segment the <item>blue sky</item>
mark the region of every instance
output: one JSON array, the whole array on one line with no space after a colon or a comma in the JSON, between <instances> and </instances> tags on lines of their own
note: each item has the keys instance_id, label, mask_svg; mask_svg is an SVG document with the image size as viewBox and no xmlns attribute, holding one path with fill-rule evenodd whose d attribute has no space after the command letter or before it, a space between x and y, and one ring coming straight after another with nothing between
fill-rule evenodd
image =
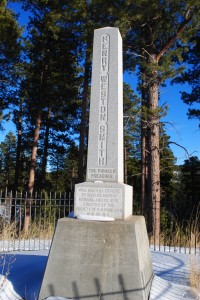
<instances>
[{"instance_id":1,"label":"blue sky","mask_svg":"<svg viewBox=\"0 0 200 300\"><path fill-rule=\"evenodd\" d=\"M166 133L171 137L170 140L175 143L187 149L190 156L196 156L200 158L200 134L199 121L194 119L188 120L187 114L188 106L181 101L181 96L180 91L188 91L190 86L184 85L170 85L170 80L168 80L166 86L166 87L160 89L160 105L166 103L169 107L167 116L166 116L161 120L166 123L165 127L167 132ZM177 164L182 164L184 160L188 158L187 154L184 149L174 144L169 145L173 151L174 155L177 159ZM13 3L9 6L14 8L17 13L19 13L19 20L20 24L25 26L28 22L29 18L28 14L22 11L19 3ZM4 123L5 131L0 133L0 141L4 140L5 134L9 131L16 131L11 121L8 123ZM126 74L123 79L130 84L136 91L136 77L132 74L130 75Z\"/></svg>"},{"instance_id":2,"label":"blue sky","mask_svg":"<svg viewBox=\"0 0 200 300\"><path fill-rule=\"evenodd\" d=\"M161 96L161 102L167 102L169 108L167 116L162 119L166 122L170 122L173 126L167 123L166 125L167 133L171 138L170 140L186 148L190 156L196 156L200 158L200 134L199 121L194 119L188 119L187 113L188 109L188 105L184 104L182 100L181 101L181 96L180 91L186 91L190 89L187 85L181 86L183 85L172 85L168 84L163 90L163 94ZM171 149L173 150L174 154L177 158L177 164L181 164L184 160L184 159L188 159L187 154L184 149L181 148L176 145L171 145Z\"/></svg>"}]
</instances>

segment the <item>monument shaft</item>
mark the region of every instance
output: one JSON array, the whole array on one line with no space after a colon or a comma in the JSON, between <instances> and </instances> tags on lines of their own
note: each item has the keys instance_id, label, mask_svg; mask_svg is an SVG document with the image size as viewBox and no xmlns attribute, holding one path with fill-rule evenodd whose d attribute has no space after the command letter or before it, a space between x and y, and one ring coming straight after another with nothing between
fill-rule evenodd
<instances>
[{"instance_id":1,"label":"monument shaft","mask_svg":"<svg viewBox=\"0 0 200 300\"><path fill-rule=\"evenodd\" d=\"M75 216L80 215L86 215L110 217L117 219L124 219L132 215L132 187L123 183L124 176L123 157L123 111L122 76L123 72L122 67L122 39L118 28L105 27L105 28L94 30L93 59L91 91L88 150L86 182L75 185Z\"/></svg>"},{"instance_id":2,"label":"monument shaft","mask_svg":"<svg viewBox=\"0 0 200 300\"><path fill-rule=\"evenodd\" d=\"M123 183L124 178L123 171L123 110L122 87L122 40L118 28L108 28L99 29L95 30L94 35L93 57L92 78L91 93L90 110L89 131L88 152L87 163L87 176L86 181L120 182Z\"/></svg>"}]
</instances>

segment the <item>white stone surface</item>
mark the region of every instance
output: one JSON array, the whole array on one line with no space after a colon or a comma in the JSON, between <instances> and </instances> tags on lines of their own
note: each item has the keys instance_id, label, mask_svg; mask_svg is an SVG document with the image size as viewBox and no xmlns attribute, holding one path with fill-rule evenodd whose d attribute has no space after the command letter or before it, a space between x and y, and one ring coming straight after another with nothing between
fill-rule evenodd
<instances>
[{"instance_id":1,"label":"white stone surface","mask_svg":"<svg viewBox=\"0 0 200 300\"><path fill-rule=\"evenodd\" d=\"M125 219L132 215L132 187L124 184L123 141L123 113L122 76L123 72L122 67L122 39L118 28L109 27L94 30L92 77L89 127L89 134L87 164L86 181L75 186L75 196L74 215L85 215L105 217L110 217L116 219Z\"/></svg>"},{"instance_id":2,"label":"white stone surface","mask_svg":"<svg viewBox=\"0 0 200 300\"><path fill-rule=\"evenodd\" d=\"M43 299L49 295L54 296L66 297L72 299L87 299L96 300L100 299L111 300L122 300L126 299L143 300L147 300L150 292L151 284L153 277L153 272L148 239L144 217L140 216L132 216L125 220L116 220L112 222L87 221L67 218L59 219L57 225L53 241L48 259L38 300Z\"/></svg>"},{"instance_id":3,"label":"white stone surface","mask_svg":"<svg viewBox=\"0 0 200 300\"><path fill-rule=\"evenodd\" d=\"M100 180L104 182L119 182L123 183L124 179L123 164L123 110L122 87L122 40L118 28L106 27L94 31L93 57L92 70L91 100L90 105L89 136L87 166L87 177L86 181L93 181Z\"/></svg>"},{"instance_id":4,"label":"white stone surface","mask_svg":"<svg viewBox=\"0 0 200 300\"><path fill-rule=\"evenodd\" d=\"M103 183L95 182L97 183L87 182L86 182L75 185L75 216L80 215L87 215L96 216L111 217L115 219L125 219L132 215L132 187L128 185L120 183Z\"/></svg>"},{"instance_id":5,"label":"white stone surface","mask_svg":"<svg viewBox=\"0 0 200 300\"><path fill-rule=\"evenodd\" d=\"M95 216L87 215L79 215L78 214L77 219L89 221L95 221L106 222L110 222L115 220L114 218L102 216L97 216L93 215Z\"/></svg>"}]
</instances>

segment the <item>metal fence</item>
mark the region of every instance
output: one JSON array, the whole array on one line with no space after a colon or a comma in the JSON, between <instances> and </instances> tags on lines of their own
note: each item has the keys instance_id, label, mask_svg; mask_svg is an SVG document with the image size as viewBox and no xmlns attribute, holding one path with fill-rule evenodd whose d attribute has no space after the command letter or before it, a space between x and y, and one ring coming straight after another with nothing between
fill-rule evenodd
<instances>
[{"instance_id":1,"label":"metal fence","mask_svg":"<svg viewBox=\"0 0 200 300\"><path fill-rule=\"evenodd\" d=\"M50 247L57 220L60 218L68 217L73 210L74 206L73 193L35 193L31 198L25 193L18 193L14 195L12 193L0 192L0 252L31 250L42 250L49 249ZM154 235L149 237L151 248L153 250L161 251L200 254L200 239L199 226L194 227L190 226L183 230L172 227L166 231L161 232L159 245L156 245ZM27 231L25 229L24 222L28 210L30 217L30 223ZM199 224L200 220L195 220L195 222Z\"/></svg>"},{"instance_id":2,"label":"metal fence","mask_svg":"<svg viewBox=\"0 0 200 300\"><path fill-rule=\"evenodd\" d=\"M14 195L11 193L6 193L0 192L0 252L31 250L40 250L49 249L50 247L53 235L56 225L58 219L61 218L67 217L73 209L74 205L73 196L71 193L36 193L29 198L27 194L22 193ZM30 216L30 223L27 231L24 226L26 213L28 212Z\"/></svg>"}]
</instances>

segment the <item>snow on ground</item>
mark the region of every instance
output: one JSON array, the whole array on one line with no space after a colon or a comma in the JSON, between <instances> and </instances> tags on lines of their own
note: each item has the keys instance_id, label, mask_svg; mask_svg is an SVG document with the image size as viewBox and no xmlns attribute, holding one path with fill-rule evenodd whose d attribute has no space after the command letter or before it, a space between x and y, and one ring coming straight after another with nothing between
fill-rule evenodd
<instances>
[{"instance_id":1,"label":"snow on ground","mask_svg":"<svg viewBox=\"0 0 200 300\"><path fill-rule=\"evenodd\" d=\"M38 295L45 268L48 255L48 250L41 251L33 251L15 252L1 255L0 286L0 300L17 300L21 299L32 300L36 300ZM155 275L152 285L150 296L150 300L178 300L185 299L189 300L196 299L200 299L200 290L198 295L192 292L189 286L189 273L191 261L196 261L196 264L200 264L200 256L189 255L181 253L151 251L154 271ZM67 298L57 297L49 297L48 300L62 300ZM8 270L9 273L6 280L4 276Z\"/></svg>"},{"instance_id":2,"label":"snow on ground","mask_svg":"<svg viewBox=\"0 0 200 300\"><path fill-rule=\"evenodd\" d=\"M34 239L23 239L5 240L1 240L0 243L0 252L22 251L27 251L44 250L48 250L50 249L52 240L50 239L44 239L46 240L36 238ZM200 255L200 247L195 247L197 248L191 247L184 247L176 246L178 247L170 246L166 246L158 245L160 246L153 245L149 248L153 251L169 252L178 253L191 254L195 254Z\"/></svg>"}]
</instances>

